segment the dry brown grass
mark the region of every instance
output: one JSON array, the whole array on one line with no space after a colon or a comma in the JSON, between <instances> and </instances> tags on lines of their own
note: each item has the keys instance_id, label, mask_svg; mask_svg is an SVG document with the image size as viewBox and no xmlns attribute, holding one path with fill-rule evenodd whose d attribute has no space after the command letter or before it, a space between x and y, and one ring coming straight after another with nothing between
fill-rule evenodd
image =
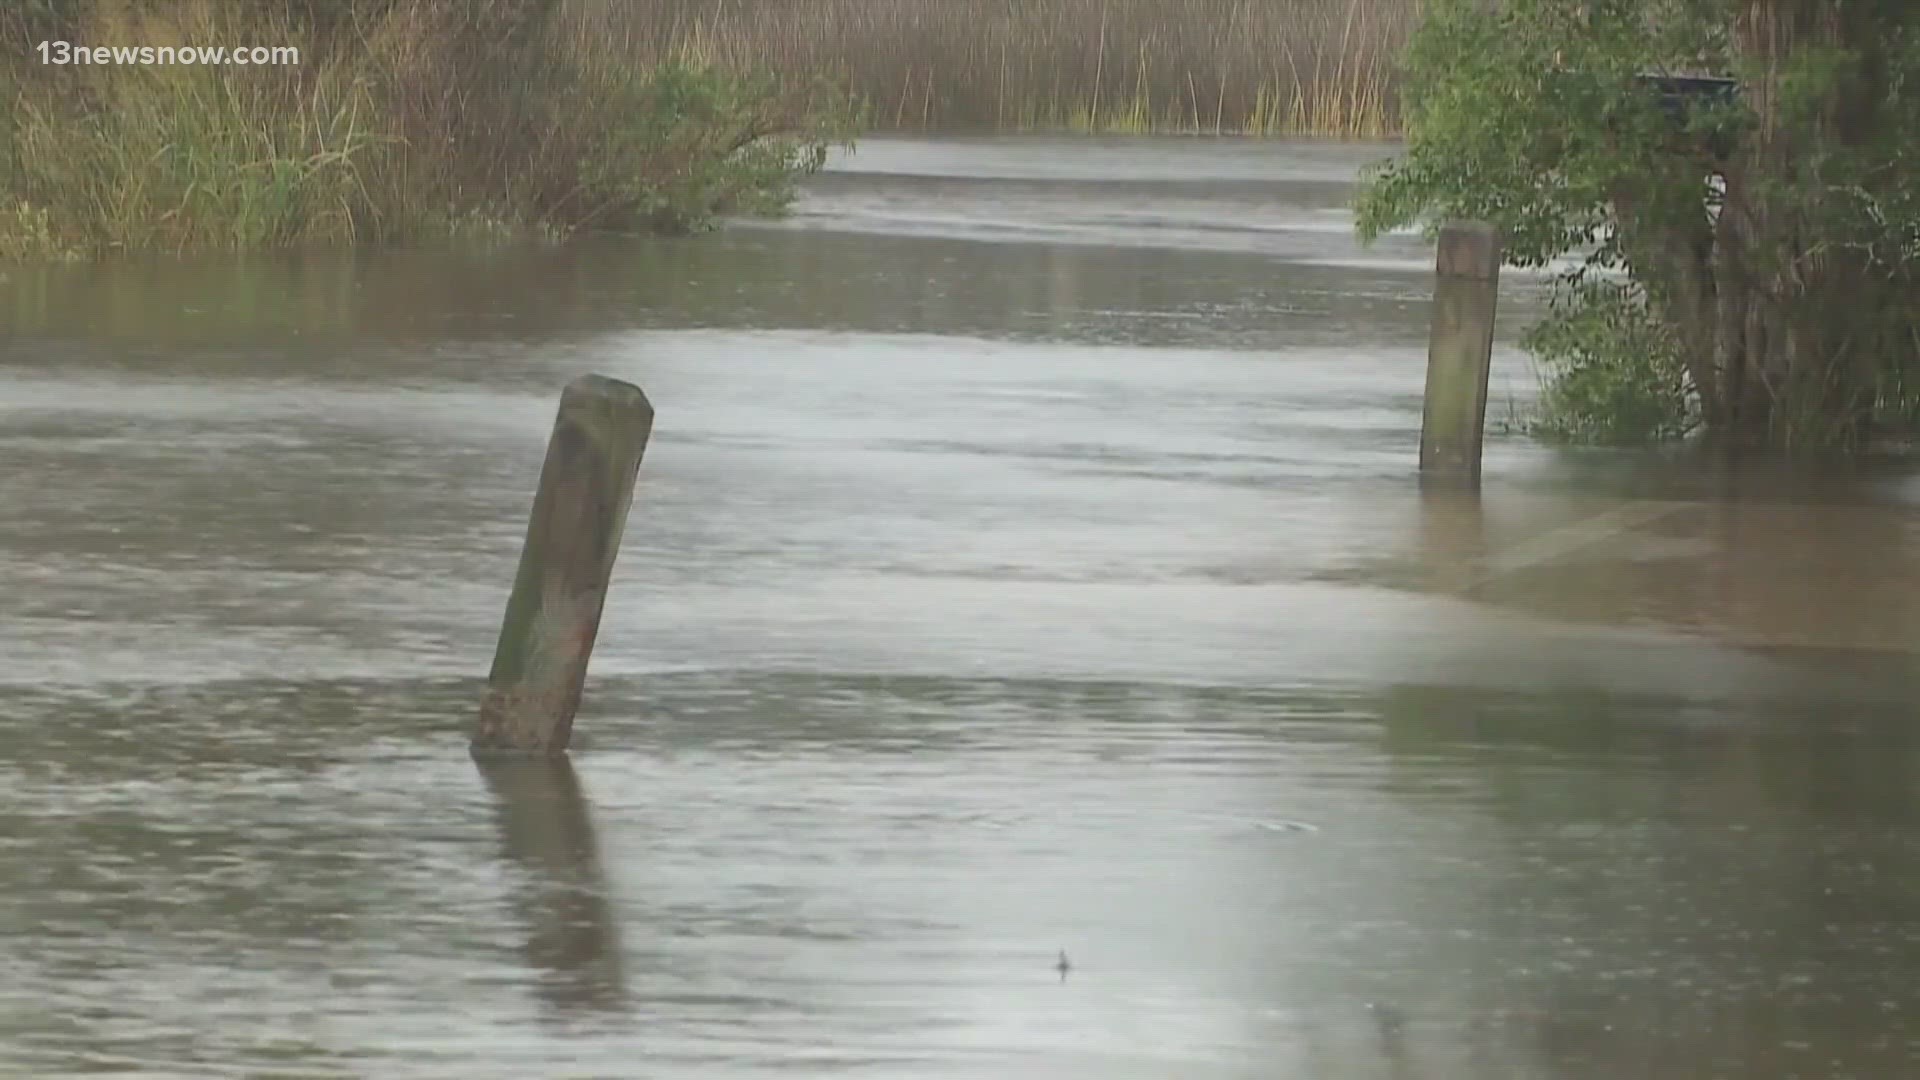
<instances>
[{"instance_id":1,"label":"dry brown grass","mask_svg":"<svg viewBox=\"0 0 1920 1080\"><path fill-rule=\"evenodd\" d=\"M577 8L644 55L677 54L790 75L837 76L867 103L871 123L883 128L1062 128L1116 132L1157 130L1376 137L1398 130L1393 69L1423 0L651 0L576 0Z\"/></svg>"}]
</instances>

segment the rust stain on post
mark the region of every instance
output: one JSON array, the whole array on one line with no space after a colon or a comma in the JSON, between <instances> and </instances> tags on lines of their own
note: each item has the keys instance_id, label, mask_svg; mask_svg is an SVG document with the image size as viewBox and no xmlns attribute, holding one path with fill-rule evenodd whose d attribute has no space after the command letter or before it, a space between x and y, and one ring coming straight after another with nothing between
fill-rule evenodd
<instances>
[{"instance_id":1,"label":"rust stain on post","mask_svg":"<svg viewBox=\"0 0 1920 1080\"><path fill-rule=\"evenodd\" d=\"M1476 486L1480 478L1485 412L1502 250L1499 237L1491 225L1475 221L1446 224L1439 238L1420 455L1421 475Z\"/></svg>"},{"instance_id":2,"label":"rust stain on post","mask_svg":"<svg viewBox=\"0 0 1920 1080\"><path fill-rule=\"evenodd\" d=\"M638 386L590 374L565 387L532 509L526 539L472 743L474 750L510 750L556 754L566 751L639 467L654 419L652 407Z\"/></svg>"}]
</instances>

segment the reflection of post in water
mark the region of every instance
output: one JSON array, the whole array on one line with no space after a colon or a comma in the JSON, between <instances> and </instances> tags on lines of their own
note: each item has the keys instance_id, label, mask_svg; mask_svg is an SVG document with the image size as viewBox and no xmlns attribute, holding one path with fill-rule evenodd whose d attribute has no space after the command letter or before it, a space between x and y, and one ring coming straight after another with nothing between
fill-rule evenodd
<instances>
[{"instance_id":1,"label":"reflection of post in water","mask_svg":"<svg viewBox=\"0 0 1920 1080\"><path fill-rule=\"evenodd\" d=\"M565 757L476 757L479 771L495 798L504 856L525 879L515 903L527 931L526 958L538 975L543 998L559 1013L614 1010L624 1006L625 990L617 934L607 898L606 883L586 805L570 761Z\"/></svg>"},{"instance_id":2,"label":"reflection of post in water","mask_svg":"<svg viewBox=\"0 0 1920 1080\"><path fill-rule=\"evenodd\" d=\"M1387 1003L1371 1003L1370 1008L1378 1036L1381 1053L1390 1065L1392 1076L1397 1080L1410 1075L1410 1061L1405 1041L1406 1016L1399 1008Z\"/></svg>"},{"instance_id":3,"label":"reflection of post in water","mask_svg":"<svg viewBox=\"0 0 1920 1080\"><path fill-rule=\"evenodd\" d=\"M1484 517L1478 491L1438 488L1424 488L1421 492L1420 525L1420 555L1429 587L1449 592L1466 592L1479 584L1486 571L1487 543Z\"/></svg>"}]
</instances>

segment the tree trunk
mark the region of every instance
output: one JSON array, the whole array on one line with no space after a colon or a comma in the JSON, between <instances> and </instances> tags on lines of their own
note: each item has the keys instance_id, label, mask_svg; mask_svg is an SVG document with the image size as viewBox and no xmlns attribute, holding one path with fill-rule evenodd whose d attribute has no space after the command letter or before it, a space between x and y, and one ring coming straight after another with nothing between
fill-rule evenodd
<instances>
[{"instance_id":1,"label":"tree trunk","mask_svg":"<svg viewBox=\"0 0 1920 1080\"><path fill-rule=\"evenodd\" d=\"M1877 388L1875 358L1855 341L1846 317L1881 291L1860 253L1832 243L1845 211L1832 204L1831 183L1822 173L1825 154L1861 143L1877 129L1886 68L1881 8L1855 0L1753 0L1734 23L1738 50L1761 65L1762 73L1746 90L1759 122L1736 166L1743 179L1732 231L1747 248L1736 261L1753 275L1749 287L1739 290L1747 307L1738 329L1729 318L1720 333L1741 336L1737 350L1723 343L1722 358L1738 369L1722 372L1729 384L1726 414L1735 440L1795 448L1853 448L1869 438ZM1813 48L1838 48L1855 62L1817 104L1811 124L1782 117L1784 81L1789 65Z\"/></svg>"}]
</instances>

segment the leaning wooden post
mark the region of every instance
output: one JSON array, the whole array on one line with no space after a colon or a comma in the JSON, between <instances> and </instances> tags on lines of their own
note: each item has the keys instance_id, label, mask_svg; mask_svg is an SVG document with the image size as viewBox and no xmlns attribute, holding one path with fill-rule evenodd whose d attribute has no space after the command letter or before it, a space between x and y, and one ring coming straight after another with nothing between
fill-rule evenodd
<instances>
[{"instance_id":1,"label":"leaning wooden post","mask_svg":"<svg viewBox=\"0 0 1920 1080\"><path fill-rule=\"evenodd\" d=\"M472 745L475 750L513 750L557 754L566 751L641 459L652 427L653 409L638 386L589 374L572 381L563 392Z\"/></svg>"},{"instance_id":2,"label":"leaning wooden post","mask_svg":"<svg viewBox=\"0 0 1920 1080\"><path fill-rule=\"evenodd\" d=\"M1477 485L1480 478L1484 423L1502 247L1494 227L1483 222L1461 222L1444 225L1439 238L1420 454L1422 476Z\"/></svg>"}]
</instances>

